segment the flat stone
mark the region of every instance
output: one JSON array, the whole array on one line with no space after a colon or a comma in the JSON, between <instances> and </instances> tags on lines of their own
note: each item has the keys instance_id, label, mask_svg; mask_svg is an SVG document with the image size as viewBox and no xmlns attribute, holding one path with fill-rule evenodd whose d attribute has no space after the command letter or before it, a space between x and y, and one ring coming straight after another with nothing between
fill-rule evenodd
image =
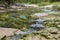
<instances>
[{"instance_id":1,"label":"flat stone","mask_svg":"<svg viewBox=\"0 0 60 40\"><path fill-rule=\"evenodd\" d=\"M4 37L5 35L7 37L15 35L13 34L18 31L18 29L8 28L1 28L0 26L0 39Z\"/></svg>"}]
</instances>

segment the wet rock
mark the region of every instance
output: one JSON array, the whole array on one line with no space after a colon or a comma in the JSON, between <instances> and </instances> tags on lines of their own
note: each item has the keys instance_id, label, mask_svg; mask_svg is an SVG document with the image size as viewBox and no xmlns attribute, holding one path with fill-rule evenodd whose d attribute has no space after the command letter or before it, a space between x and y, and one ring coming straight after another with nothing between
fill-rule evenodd
<instances>
[{"instance_id":1,"label":"wet rock","mask_svg":"<svg viewBox=\"0 0 60 40\"><path fill-rule=\"evenodd\" d=\"M48 31L49 32L53 34L57 34L58 33L58 29L54 27L51 27L47 29Z\"/></svg>"}]
</instances>

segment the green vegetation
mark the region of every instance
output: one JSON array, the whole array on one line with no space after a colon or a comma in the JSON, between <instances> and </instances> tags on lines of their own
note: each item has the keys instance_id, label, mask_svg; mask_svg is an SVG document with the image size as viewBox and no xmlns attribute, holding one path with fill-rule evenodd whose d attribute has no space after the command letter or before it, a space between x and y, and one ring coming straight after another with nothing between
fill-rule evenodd
<instances>
[{"instance_id":1,"label":"green vegetation","mask_svg":"<svg viewBox=\"0 0 60 40\"><path fill-rule=\"evenodd\" d=\"M47 2L53 2L60 1L60 0L17 0L18 2L25 3L36 3Z\"/></svg>"},{"instance_id":2,"label":"green vegetation","mask_svg":"<svg viewBox=\"0 0 60 40\"><path fill-rule=\"evenodd\" d=\"M38 10L34 8L29 8L24 10L18 11L16 12L18 13L9 13L9 12L4 14L0 14L0 27L6 27L11 28L24 29L28 28L28 25L32 23L31 22L32 19L30 15L38 12L42 12L42 10ZM33 11L32 12L32 10L33 10Z\"/></svg>"},{"instance_id":3,"label":"green vegetation","mask_svg":"<svg viewBox=\"0 0 60 40\"><path fill-rule=\"evenodd\" d=\"M16 0L0 0L0 4L4 4L6 8L9 7L9 6L14 4Z\"/></svg>"},{"instance_id":4,"label":"green vegetation","mask_svg":"<svg viewBox=\"0 0 60 40\"><path fill-rule=\"evenodd\" d=\"M60 20L56 18L54 18L54 19L50 21L48 19L44 25L47 27L57 27L59 24Z\"/></svg>"},{"instance_id":5,"label":"green vegetation","mask_svg":"<svg viewBox=\"0 0 60 40\"><path fill-rule=\"evenodd\" d=\"M4 14L2 13L0 14L0 27L4 27L4 28L16 28L16 29L21 29L22 31L26 31L28 28L30 24L34 24L35 22L32 22L32 20L36 20L38 18L35 16L35 17L31 17L31 15L33 15L34 13L41 13L42 11L43 13L47 13L39 8L36 7L36 8L35 7L26 7L26 8L24 8L23 7L21 9L23 9L23 10L19 10L20 11L17 10L13 12L7 12L7 13L4 13ZM50 14L48 16L43 16L43 17L41 17L43 19L43 17L46 18L45 24L44 25L42 24L43 26L47 26L45 28L47 28L47 29L40 30L38 29L38 31L35 32L35 33L33 33L30 35L29 33L28 35L25 35L21 37L22 40L26 40L26 38L28 38L28 37L36 37L36 38L39 38L39 40L43 40L41 39L43 37L49 40L49 36L51 36L51 34L52 34L52 36L54 36L55 37L54 34L50 33L49 31L46 31L49 30L50 27L55 27L55 28L58 28L58 29L60 30L60 13L57 13L57 14ZM4 4L6 7L10 7L12 5L13 7L16 7L17 5L14 4L15 2L20 2L21 3L37 4L37 5L42 6L44 7L45 5L50 5L50 4L56 5L53 8L51 12L54 11L58 12L58 11L60 11L60 0L0 0L0 4ZM3 10L3 11L7 9L4 9L4 7L1 8L1 12ZM6 36L3 37L1 40L5 40ZM53 30L51 30L54 33L55 29L53 28ZM47 9L49 9L48 11L50 10L48 6ZM18 5L18 8L20 7L20 5ZM51 20L49 20L51 18ZM60 33L58 33L60 35ZM60 38L60 36L58 38ZM9 9L9 8L6 8ZM59 26L59 29L58 26ZM17 3L17 4L19 4ZM52 19L54 19L52 20ZM44 31L44 30L46 30ZM39 35L37 36L37 35ZM13 5L14 4L14 5ZM24 6L25 7L25 6ZM12 8L13 9L13 8ZM43 8L42 9L43 9ZM48 12L47 12L48 13ZM58 18L59 17L59 18ZM37 22L36 22L37 23ZM34 39L35 39L35 38Z\"/></svg>"},{"instance_id":6,"label":"green vegetation","mask_svg":"<svg viewBox=\"0 0 60 40\"><path fill-rule=\"evenodd\" d=\"M36 3L40 6L43 6L51 4L50 2L42 2L40 3Z\"/></svg>"},{"instance_id":7,"label":"green vegetation","mask_svg":"<svg viewBox=\"0 0 60 40\"><path fill-rule=\"evenodd\" d=\"M23 3L35 4L36 4L40 6L49 5L50 4L59 5L60 4L60 0L0 0L0 4L4 4L6 9L8 7L11 5L15 4L16 2ZM59 9L60 11L60 8L58 8Z\"/></svg>"},{"instance_id":8,"label":"green vegetation","mask_svg":"<svg viewBox=\"0 0 60 40\"><path fill-rule=\"evenodd\" d=\"M27 15L26 18L20 18L19 14L15 15L16 16L11 16L7 14L3 14L5 15L0 15L0 27L5 27L12 28L16 28L20 29L21 27L21 30L24 26L24 28L28 26L29 22L29 19ZM23 17L23 16L22 15L22 17Z\"/></svg>"}]
</instances>

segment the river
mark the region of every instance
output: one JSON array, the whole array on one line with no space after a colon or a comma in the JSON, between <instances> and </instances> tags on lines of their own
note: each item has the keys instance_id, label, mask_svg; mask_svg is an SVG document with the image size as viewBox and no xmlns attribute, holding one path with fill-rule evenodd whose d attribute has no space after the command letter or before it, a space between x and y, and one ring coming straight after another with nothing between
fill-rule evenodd
<instances>
[{"instance_id":1,"label":"river","mask_svg":"<svg viewBox=\"0 0 60 40\"><path fill-rule=\"evenodd\" d=\"M17 35L11 37L10 40L19 40L21 36L22 37L24 35L30 34L34 32L38 29L40 29L38 30L42 29L46 27L43 25L45 21L44 19L39 18L35 20L32 21L36 23L29 25L29 26L28 30L24 32L25 31L21 31L17 33ZM58 13L49 9L47 9L43 7L44 8L39 7L40 9L44 11L45 12L40 13L36 13L32 15L40 17L42 16L46 16L50 14L53 14ZM25 16L20 16L23 18ZM8 40L8 39L7 38L7 40Z\"/></svg>"}]
</instances>

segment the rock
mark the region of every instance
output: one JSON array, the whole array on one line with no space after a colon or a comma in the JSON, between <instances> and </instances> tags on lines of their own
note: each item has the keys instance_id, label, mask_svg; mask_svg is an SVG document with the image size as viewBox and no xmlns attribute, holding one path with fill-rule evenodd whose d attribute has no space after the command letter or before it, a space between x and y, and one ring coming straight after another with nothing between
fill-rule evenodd
<instances>
[{"instance_id":1,"label":"rock","mask_svg":"<svg viewBox=\"0 0 60 40\"><path fill-rule=\"evenodd\" d=\"M40 40L49 40L44 37L41 37Z\"/></svg>"},{"instance_id":2,"label":"rock","mask_svg":"<svg viewBox=\"0 0 60 40\"><path fill-rule=\"evenodd\" d=\"M52 16L49 17L49 15L47 16L43 16L42 19L45 20L53 21L56 17Z\"/></svg>"},{"instance_id":3,"label":"rock","mask_svg":"<svg viewBox=\"0 0 60 40\"><path fill-rule=\"evenodd\" d=\"M33 38L33 40L40 40L39 36L40 37L39 35L35 35Z\"/></svg>"},{"instance_id":4,"label":"rock","mask_svg":"<svg viewBox=\"0 0 60 40\"><path fill-rule=\"evenodd\" d=\"M19 7L18 7L14 5L9 7L16 9L14 8L21 8Z\"/></svg>"},{"instance_id":5,"label":"rock","mask_svg":"<svg viewBox=\"0 0 60 40\"><path fill-rule=\"evenodd\" d=\"M60 28L60 25L57 25L58 28Z\"/></svg>"},{"instance_id":6,"label":"rock","mask_svg":"<svg viewBox=\"0 0 60 40\"><path fill-rule=\"evenodd\" d=\"M52 39L53 37L54 36L50 34L50 35L45 38L49 39Z\"/></svg>"},{"instance_id":7,"label":"rock","mask_svg":"<svg viewBox=\"0 0 60 40\"><path fill-rule=\"evenodd\" d=\"M0 7L0 9L6 9L4 7Z\"/></svg>"},{"instance_id":8,"label":"rock","mask_svg":"<svg viewBox=\"0 0 60 40\"><path fill-rule=\"evenodd\" d=\"M23 39L18 39L21 40L25 40Z\"/></svg>"},{"instance_id":9,"label":"rock","mask_svg":"<svg viewBox=\"0 0 60 40\"><path fill-rule=\"evenodd\" d=\"M50 38L52 39L48 39L51 40L57 40L54 38Z\"/></svg>"},{"instance_id":10,"label":"rock","mask_svg":"<svg viewBox=\"0 0 60 40\"><path fill-rule=\"evenodd\" d=\"M58 24L56 25L60 24L60 22L55 22L55 24Z\"/></svg>"},{"instance_id":11,"label":"rock","mask_svg":"<svg viewBox=\"0 0 60 40\"><path fill-rule=\"evenodd\" d=\"M0 11L0 13L6 13L8 11L4 10L2 11Z\"/></svg>"},{"instance_id":12,"label":"rock","mask_svg":"<svg viewBox=\"0 0 60 40\"><path fill-rule=\"evenodd\" d=\"M56 5L48 5L43 7L46 9L51 10L56 7L54 6Z\"/></svg>"},{"instance_id":13,"label":"rock","mask_svg":"<svg viewBox=\"0 0 60 40\"><path fill-rule=\"evenodd\" d=\"M36 13L30 16L34 17L37 16L35 17L40 18L42 16L47 16L49 14L45 13Z\"/></svg>"},{"instance_id":14,"label":"rock","mask_svg":"<svg viewBox=\"0 0 60 40\"><path fill-rule=\"evenodd\" d=\"M60 39L60 30L57 35Z\"/></svg>"},{"instance_id":15,"label":"rock","mask_svg":"<svg viewBox=\"0 0 60 40\"><path fill-rule=\"evenodd\" d=\"M60 38L57 38L57 40L60 40Z\"/></svg>"},{"instance_id":16,"label":"rock","mask_svg":"<svg viewBox=\"0 0 60 40\"><path fill-rule=\"evenodd\" d=\"M0 39L4 37L5 35L7 37L14 36L14 33L18 31L18 29L8 28L1 28L0 26Z\"/></svg>"},{"instance_id":17,"label":"rock","mask_svg":"<svg viewBox=\"0 0 60 40\"><path fill-rule=\"evenodd\" d=\"M34 38L30 35L25 39L28 40L32 40Z\"/></svg>"},{"instance_id":18,"label":"rock","mask_svg":"<svg viewBox=\"0 0 60 40\"><path fill-rule=\"evenodd\" d=\"M60 34L53 34L53 38L60 38Z\"/></svg>"},{"instance_id":19,"label":"rock","mask_svg":"<svg viewBox=\"0 0 60 40\"><path fill-rule=\"evenodd\" d=\"M41 35L46 38L48 39L52 38L50 36L50 33L46 32L42 32Z\"/></svg>"},{"instance_id":20,"label":"rock","mask_svg":"<svg viewBox=\"0 0 60 40\"><path fill-rule=\"evenodd\" d=\"M38 5L32 4L24 4L24 6L29 7L40 7Z\"/></svg>"},{"instance_id":21,"label":"rock","mask_svg":"<svg viewBox=\"0 0 60 40\"><path fill-rule=\"evenodd\" d=\"M0 7L5 7L5 5L4 4L0 4Z\"/></svg>"},{"instance_id":22,"label":"rock","mask_svg":"<svg viewBox=\"0 0 60 40\"><path fill-rule=\"evenodd\" d=\"M48 32L53 33L51 34L55 34L58 33L58 29L54 27L49 27L51 28L47 28Z\"/></svg>"}]
</instances>

